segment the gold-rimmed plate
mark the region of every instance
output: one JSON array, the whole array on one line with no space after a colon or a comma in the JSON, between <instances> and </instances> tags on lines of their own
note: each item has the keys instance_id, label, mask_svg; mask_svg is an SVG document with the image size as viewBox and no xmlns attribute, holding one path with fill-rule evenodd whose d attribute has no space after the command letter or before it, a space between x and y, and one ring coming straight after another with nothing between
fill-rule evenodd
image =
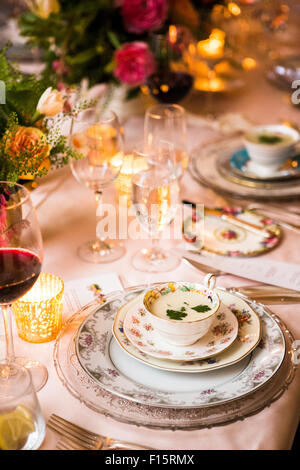
<instances>
[{"instance_id":1,"label":"gold-rimmed plate","mask_svg":"<svg viewBox=\"0 0 300 470\"><path fill-rule=\"evenodd\" d=\"M135 302L126 313L123 324L125 335L136 348L150 356L171 361L180 361L184 362L194 360L206 359L222 352L229 348L236 338L238 333L238 322L236 317L227 306L221 304L212 324L207 333L197 341L190 345L186 346L178 346L167 343L165 339L161 337L158 330L152 322L143 306L142 297L139 304Z\"/></svg>"},{"instance_id":2,"label":"gold-rimmed plate","mask_svg":"<svg viewBox=\"0 0 300 470\"><path fill-rule=\"evenodd\" d=\"M185 220L183 237L188 244L196 251L200 249L219 255L231 257L252 257L261 255L273 249L280 243L282 236L282 231L279 226L270 217L259 214L249 210L236 207L227 207L213 209L205 208L204 217L199 214L194 213ZM242 223L245 222L245 226L239 226L222 218L223 215L228 216L233 216ZM247 224L251 224L261 228L262 232L254 233L247 228ZM270 235L266 236L263 231L267 232Z\"/></svg>"},{"instance_id":3,"label":"gold-rimmed plate","mask_svg":"<svg viewBox=\"0 0 300 470\"><path fill-rule=\"evenodd\" d=\"M229 198L259 201L284 201L299 200L300 192L300 186L296 180L288 180L285 182L266 182L248 181L247 185L239 183L242 181L233 181L224 176L220 171L220 156L228 155L228 158L243 146L243 138L240 136L236 137L225 137L218 141L197 147L190 152L190 161L189 170L193 178L203 186L210 188L217 193Z\"/></svg>"}]
</instances>

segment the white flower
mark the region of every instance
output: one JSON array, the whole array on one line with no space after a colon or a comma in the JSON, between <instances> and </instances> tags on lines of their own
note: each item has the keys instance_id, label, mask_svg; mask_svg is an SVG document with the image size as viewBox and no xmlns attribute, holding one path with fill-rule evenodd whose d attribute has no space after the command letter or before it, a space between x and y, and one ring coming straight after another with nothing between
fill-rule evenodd
<instances>
[{"instance_id":1,"label":"white flower","mask_svg":"<svg viewBox=\"0 0 300 470\"><path fill-rule=\"evenodd\" d=\"M53 87L48 87L45 91L40 98L37 107L37 111L41 114L52 117L56 115L62 111L64 104L64 100L62 94L58 91L51 88Z\"/></svg>"},{"instance_id":2,"label":"white flower","mask_svg":"<svg viewBox=\"0 0 300 470\"><path fill-rule=\"evenodd\" d=\"M27 4L30 10L35 14L41 18L46 19L48 18L51 13L58 13L60 10L60 4L58 0L27 0Z\"/></svg>"}]
</instances>

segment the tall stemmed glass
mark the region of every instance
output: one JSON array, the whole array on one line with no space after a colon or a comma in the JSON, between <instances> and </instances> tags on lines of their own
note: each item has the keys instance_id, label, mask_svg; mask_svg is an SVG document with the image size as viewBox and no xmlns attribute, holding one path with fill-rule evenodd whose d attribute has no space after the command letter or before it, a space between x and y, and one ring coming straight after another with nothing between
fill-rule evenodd
<instances>
[{"instance_id":1,"label":"tall stemmed glass","mask_svg":"<svg viewBox=\"0 0 300 470\"><path fill-rule=\"evenodd\" d=\"M175 254L161 248L159 242L159 238L162 233L173 220L176 214L178 206L178 196L179 190L176 174L174 148L169 142L161 142L161 146L158 150L151 152L147 152L135 150L133 155L132 198L133 207L137 218L144 230L150 234L152 241L152 245L150 249L144 248L136 253L132 259L132 264L137 270L147 272L165 272L170 271L176 268L180 262Z\"/></svg>"},{"instance_id":2,"label":"tall stemmed glass","mask_svg":"<svg viewBox=\"0 0 300 470\"><path fill-rule=\"evenodd\" d=\"M154 73L147 77L146 84L150 93L154 99L161 103L178 103L186 97L190 91L193 85L194 79L192 75L186 71L175 70L182 65L182 53L178 42L174 41L175 37L169 31L169 35L157 34L155 33L150 36L149 44L155 58L156 66ZM178 39L177 33L175 34Z\"/></svg>"},{"instance_id":3,"label":"tall stemmed glass","mask_svg":"<svg viewBox=\"0 0 300 470\"><path fill-rule=\"evenodd\" d=\"M77 180L88 188L94 191L96 202L96 219L101 207L103 190L113 182L118 176L123 164L124 156L124 150L123 133L117 117L114 112L110 112L103 116L98 118L91 110L87 110L80 113L77 117L72 120L70 138L71 146L79 152L82 158L78 159L72 159L71 163L71 167L73 174ZM115 261L121 257L125 252L124 247L116 242L109 242L96 231L96 238L79 247L78 252L79 257L86 261L94 263L102 263Z\"/></svg>"},{"instance_id":4,"label":"tall stemmed glass","mask_svg":"<svg viewBox=\"0 0 300 470\"><path fill-rule=\"evenodd\" d=\"M4 324L6 340L6 362L0 366L0 376L9 378L18 374L18 368L14 364L19 364L29 369L32 376L35 389L39 390L46 382L48 376L47 370L41 363L24 358L15 356L13 341L11 304L25 294L35 283L40 273L43 259L43 247L40 229L34 208L28 191L21 185L9 182L0 182L0 303Z\"/></svg>"},{"instance_id":5,"label":"tall stemmed glass","mask_svg":"<svg viewBox=\"0 0 300 470\"><path fill-rule=\"evenodd\" d=\"M144 129L144 137L148 151L157 151L161 145L161 141L170 141L174 146L177 177L180 178L188 165L187 143L186 126L186 118L184 108L176 104L162 104L152 106L146 110Z\"/></svg>"}]
</instances>

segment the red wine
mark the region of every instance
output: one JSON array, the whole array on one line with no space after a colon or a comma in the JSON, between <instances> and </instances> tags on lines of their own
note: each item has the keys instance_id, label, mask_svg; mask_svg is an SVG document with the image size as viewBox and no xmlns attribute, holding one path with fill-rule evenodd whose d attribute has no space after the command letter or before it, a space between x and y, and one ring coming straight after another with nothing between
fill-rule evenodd
<instances>
[{"instance_id":1,"label":"red wine","mask_svg":"<svg viewBox=\"0 0 300 470\"><path fill-rule=\"evenodd\" d=\"M162 71L163 72L158 72L152 75L147 79L146 83L152 96L157 100L162 103L177 103L183 99L187 95L191 88L193 84L193 78L190 74L182 72L178 72Z\"/></svg>"},{"instance_id":2,"label":"red wine","mask_svg":"<svg viewBox=\"0 0 300 470\"><path fill-rule=\"evenodd\" d=\"M27 292L32 287L40 273L41 269L41 262L37 255L27 250L18 248L0 248L0 304L8 304L16 300Z\"/></svg>"}]
</instances>

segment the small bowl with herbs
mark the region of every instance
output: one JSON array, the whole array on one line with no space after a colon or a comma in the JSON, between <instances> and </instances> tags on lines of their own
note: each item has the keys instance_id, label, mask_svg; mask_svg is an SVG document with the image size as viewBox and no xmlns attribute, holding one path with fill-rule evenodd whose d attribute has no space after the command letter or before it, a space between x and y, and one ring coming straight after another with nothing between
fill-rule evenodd
<instances>
[{"instance_id":1,"label":"small bowl with herbs","mask_svg":"<svg viewBox=\"0 0 300 470\"><path fill-rule=\"evenodd\" d=\"M207 333L213 321L220 306L220 299L215 289L194 283L184 282L169 282L153 288L145 293L143 302L152 323L157 329L159 333L168 343L178 346L184 346L193 344Z\"/></svg>"},{"instance_id":2,"label":"small bowl with herbs","mask_svg":"<svg viewBox=\"0 0 300 470\"><path fill-rule=\"evenodd\" d=\"M285 161L294 154L295 146L299 141L300 136L298 131L286 125L266 125L252 128L244 137L244 143L250 159L251 166L255 168L256 172L260 171L264 175L270 175L277 171Z\"/></svg>"}]
</instances>

